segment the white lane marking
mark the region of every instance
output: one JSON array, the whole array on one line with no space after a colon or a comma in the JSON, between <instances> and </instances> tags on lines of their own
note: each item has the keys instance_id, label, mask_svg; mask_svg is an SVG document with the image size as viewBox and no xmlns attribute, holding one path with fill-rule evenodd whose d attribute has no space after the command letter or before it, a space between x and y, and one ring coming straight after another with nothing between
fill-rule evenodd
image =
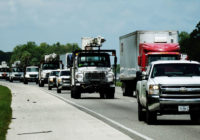
<instances>
[{"instance_id":1,"label":"white lane marking","mask_svg":"<svg viewBox=\"0 0 200 140\"><path fill-rule=\"evenodd\" d=\"M68 99L67 99L55 94L55 93L50 92L44 89L40 89L47 93L57 97L57 98L62 99L62 100L67 102L68 103L73 105L77 107L87 111L87 112L91 112L91 113L96 115L102 118L107 121L108 121L117 126L129 132L130 133L131 133L140 137L147 140L153 140L153 139L140 133L129 128L117 122L112 120L109 118L108 118L105 116L91 110L87 108L72 101Z\"/></svg>"}]
</instances>

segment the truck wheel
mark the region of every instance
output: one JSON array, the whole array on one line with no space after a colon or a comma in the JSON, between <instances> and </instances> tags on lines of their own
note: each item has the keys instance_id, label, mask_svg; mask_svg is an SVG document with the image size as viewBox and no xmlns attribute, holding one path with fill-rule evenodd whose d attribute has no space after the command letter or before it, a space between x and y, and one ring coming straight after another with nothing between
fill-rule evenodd
<instances>
[{"instance_id":1,"label":"truck wheel","mask_svg":"<svg viewBox=\"0 0 200 140\"><path fill-rule=\"evenodd\" d=\"M72 97L76 99L80 99L81 98L81 94L79 90L79 88L74 86L73 88L72 86Z\"/></svg>"},{"instance_id":2,"label":"truck wheel","mask_svg":"<svg viewBox=\"0 0 200 140\"><path fill-rule=\"evenodd\" d=\"M24 79L24 84L28 84L28 83L26 79Z\"/></svg>"},{"instance_id":3,"label":"truck wheel","mask_svg":"<svg viewBox=\"0 0 200 140\"><path fill-rule=\"evenodd\" d=\"M100 99L105 99L105 95L103 91L101 91L100 94Z\"/></svg>"},{"instance_id":4,"label":"truck wheel","mask_svg":"<svg viewBox=\"0 0 200 140\"><path fill-rule=\"evenodd\" d=\"M129 84L124 82L123 81L122 86L123 96L133 96L133 91L131 87L131 85L129 88Z\"/></svg>"},{"instance_id":5,"label":"truck wheel","mask_svg":"<svg viewBox=\"0 0 200 140\"><path fill-rule=\"evenodd\" d=\"M61 93L61 89L57 88L57 93Z\"/></svg>"},{"instance_id":6,"label":"truck wheel","mask_svg":"<svg viewBox=\"0 0 200 140\"><path fill-rule=\"evenodd\" d=\"M48 86L48 90L52 90L52 87L50 86Z\"/></svg>"},{"instance_id":7,"label":"truck wheel","mask_svg":"<svg viewBox=\"0 0 200 140\"><path fill-rule=\"evenodd\" d=\"M150 124L154 124L155 123L157 119L157 115L156 112L150 112L147 108L146 115L146 123L150 125Z\"/></svg>"},{"instance_id":8,"label":"truck wheel","mask_svg":"<svg viewBox=\"0 0 200 140\"><path fill-rule=\"evenodd\" d=\"M39 80L39 87L44 87L44 82L41 80Z\"/></svg>"},{"instance_id":9,"label":"truck wheel","mask_svg":"<svg viewBox=\"0 0 200 140\"><path fill-rule=\"evenodd\" d=\"M200 123L200 113L191 113L190 115L191 121Z\"/></svg>"},{"instance_id":10,"label":"truck wheel","mask_svg":"<svg viewBox=\"0 0 200 140\"><path fill-rule=\"evenodd\" d=\"M109 99L114 99L115 92L115 88L111 88L107 90L106 94L106 98Z\"/></svg>"},{"instance_id":11,"label":"truck wheel","mask_svg":"<svg viewBox=\"0 0 200 140\"><path fill-rule=\"evenodd\" d=\"M13 80L14 79L10 78L10 82L13 82Z\"/></svg>"},{"instance_id":12,"label":"truck wheel","mask_svg":"<svg viewBox=\"0 0 200 140\"><path fill-rule=\"evenodd\" d=\"M141 110L143 109L142 105L138 102L138 120L140 121L144 121L145 119L145 112Z\"/></svg>"},{"instance_id":13,"label":"truck wheel","mask_svg":"<svg viewBox=\"0 0 200 140\"><path fill-rule=\"evenodd\" d=\"M36 80L36 84L38 84L38 80Z\"/></svg>"}]
</instances>

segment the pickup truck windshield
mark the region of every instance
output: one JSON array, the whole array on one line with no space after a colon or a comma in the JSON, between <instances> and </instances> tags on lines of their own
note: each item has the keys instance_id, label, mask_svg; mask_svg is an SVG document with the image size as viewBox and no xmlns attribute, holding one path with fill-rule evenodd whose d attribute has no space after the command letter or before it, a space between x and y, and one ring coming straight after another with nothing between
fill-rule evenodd
<instances>
[{"instance_id":1,"label":"pickup truck windshield","mask_svg":"<svg viewBox=\"0 0 200 140\"><path fill-rule=\"evenodd\" d=\"M43 70L48 70L59 69L59 63L53 63L55 64L51 63L50 63L43 64L43 68L42 66Z\"/></svg>"},{"instance_id":2,"label":"pickup truck windshield","mask_svg":"<svg viewBox=\"0 0 200 140\"><path fill-rule=\"evenodd\" d=\"M198 64L156 64L156 66L155 64L152 72L151 77L152 78L160 76L169 76L173 77L177 76L178 77L195 76L200 76L200 65Z\"/></svg>"},{"instance_id":3,"label":"pickup truck windshield","mask_svg":"<svg viewBox=\"0 0 200 140\"><path fill-rule=\"evenodd\" d=\"M9 68L0 68L0 72L9 72Z\"/></svg>"},{"instance_id":4,"label":"pickup truck windshield","mask_svg":"<svg viewBox=\"0 0 200 140\"><path fill-rule=\"evenodd\" d=\"M20 68L12 68L12 72L22 72L24 71Z\"/></svg>"},{"instance_id":5,"label":"pickup truck windshield","mask_svg":"<svg viewBox=\"0 0 200 140\"><path fill-rule=\"evenodd\" d=\"M148 55L148 66L151 62L155 61L160 60L178 60L179 56L177 55L165 55L161 54L163 55Z\"/></svg>"},{"instance_id":6,"label":"pickup truck windshield","mask_svg":"<svg viewBox=\"0 0 200 140\"><path fill-rule=\"evenodd\" d=\"M27 70L25 71L30 72L38 72L39 71L38 68L27 68Z\"/></svg>"},{"instance_id":7,"label":"pickup truck windshield","mask_svg":"<svg viewBox=\"0 0 200 140\"><path fill-rule=\"evenodd\" d=\"M50 74L50 76L58 76L59 75L59 71L52 71Z\"/></svg>"},{"instance_id":8,"label":"pickup truck windshield","mask_svg":"<svg viewBox=\"0 0 200 140\"><path fill-rule=\"evenodd\" d=\"M98 54L97 53L95 54L83 54L79 55L78 63L78 67L96 67L94 66L99 67L110 67L110 60L109 55L105 53L101 54L102 53Z\"/></svg>"},{"instance_id":9,"label":"pickup truck windshield","mask_svg":"<svg viewBox=\"0 0 200 140\"><path fill-rule=\"evenodd\" d=\"M70 76L70 71L61 71L61 74L59 75L64 76Z\"/></svg>"}]
</instances>

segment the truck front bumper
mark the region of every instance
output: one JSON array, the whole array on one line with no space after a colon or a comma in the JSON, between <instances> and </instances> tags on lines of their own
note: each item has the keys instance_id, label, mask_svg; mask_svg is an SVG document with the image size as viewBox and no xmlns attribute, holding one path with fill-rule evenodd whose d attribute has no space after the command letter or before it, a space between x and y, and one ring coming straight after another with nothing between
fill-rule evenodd
<instances>
[{"instance_id":1,"label":"truck front bumper","mask_svg":"<svg viewBox=\"0 0 200 140\"><path fill-rule=\"evenodd\" d=\"M200 97L198 98L163 98L158 95L148 95L147 104L148 110L151 111L155 111L159 112L163 114L187 114L191 112L200 112ZM189 111L185 112L182 112L178 110L179 105L180 106L189 106Z\"/></svg>"}]
</instances>

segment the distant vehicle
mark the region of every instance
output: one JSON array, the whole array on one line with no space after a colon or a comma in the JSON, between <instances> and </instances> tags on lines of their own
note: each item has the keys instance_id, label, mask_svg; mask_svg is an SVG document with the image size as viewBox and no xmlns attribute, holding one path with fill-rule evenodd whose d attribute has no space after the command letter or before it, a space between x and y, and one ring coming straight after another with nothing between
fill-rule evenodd
<instances>
[{"instance_id":1,"label":"distant vehicle","mask_svg":"<svg viewBox=\"0 0 200 140\"><path fill-rule=\"evenodd\" d=\"M133 92L134 90L135 92L137 79L136 78L136 72L139 71L146 71L147 68L150 63L157 60L179 60L180 58L180 48L178 42L178 31L136 31L131 33L124 35L119 38L120 44L120 79L122 83L122 87L123 95L126 96L133 96Z\"/></svg>"},{"instance_id":2,"label":"distant vehicle","mask_svg":"<svg viewBox=\"0 0 200 140\"><path fill-rule=\"evenodd\" d=\"M45 55L45 60L41 62L39 69L39 79L38 77L39 86L42 87L45 85L43 84L48 84L48 79L49 75L52 70L62 69L63 67L62 63L59 59L57 54L53 53L54 54Z\"/></svg>"},{"instance_id":3,"label":"distant vehicle","mask_svg":"<svg viewBox=\"0 0 200 140\"><path fill-rule=\"evenodd\" d=\"M59 76L60 70L52 70L50 73L48 80L48 90L52 90L50 89L57 87L56 82L57 77Z\"/></svg>"},{"instance_id":4,"label":"distant vehicle","mask_svg":"<svg viewBox=\"0 0 200 140\"><path fill-rule=\"evenodd\" d=\"M168 61L156 61L151 63L148 67L146 72L138 72L137 75L138 80L136 89L137 94L138 108L138 117L139 121L147 120L145 121L149 124L154 123L157 119L157 115L170 114L190 114L191 120L195 122L200 121L200 63L194 61L176 60L170 60Z\"/></svg>"},{"instance_id":5,"label":"distant vehicle","mask_svg":"<svg viewBox=\"0 0 200 140\"><path fill-rule=\"evenodd\" d=\"M115 84L116 70L114 74L113 69L113 68L110 61L110 57L113 56L114 58L114 67L116 68L117 57L116 56L116 51L114 50L101 50L100 48L105 40L105 39L101 37L96 37L98 38L82 38L82 49L84 50L78 50L74 51L72 56L71 77L71 97L77 99L81 98L81 94L84 93L90 93L99 92L101 98L113 99L115 94Z\"/></svg>"},{"instance_id":6,"label":"distant vehicle","mask_svg":"<svg viewBox=\"0 0 200 140\"><path fill-rule=\"evenodd\" d=\"M4 61L2 61L0 67L0 78L4 79L8 79L9 77L9 67L8 67L6 62Z\"/></svg>"},{"instance_id":7,"label":"distant vehicle","mask_svg":"<svg viewBox=\"0 0 200 140\"><path fill-rule=\"evenodd\" d=\"M63 67L63 69L67 69L71 67L69 66L73 64L70 63L72 63L71 58L72 60L72 53L68 53L64 54L61 54L60 57L60 61L62 61Z\"/></svg>"},{"instance_id":8,"label":"distant vehicle","mask_svg":"<svg viewBox=\"0 0 200 140\"><path fill-rule=\"evenodd\" d=\"M67 70L61 70L59 73L58 77L56 78L57 82L56 80L57 86L57 93L61 93L61 90L70 90L70 82L71 84L70 79L71 79L70 74L70 70L69 69Z\"/></svg>"},{"instance_id":9,"label":"distant vehicle","mask_svg":"<svg viewBox=\"0 0 200 140\"><path fill-rule=\"evenodd\" d=\"M38 72L39 70L37 66L28 66L27 68L26 66L24 77L24 84L28 84L28 82L34 82L38 83Z\"/></svg>"},{"instance_id":10,"label":"distant vehicle","mask_svg":"<svg viewBox=\"0 0 200 140\"><path fill-rule=\"evenodd\" d=\"M22 82L24 77L24 73L23 69L21 65L21 62L19 61L15 61L14 64L12 64L11 70L9 76L9 81L12 82L14 81L12 80L18 80Z\"/></svg>"}]
</instances>

